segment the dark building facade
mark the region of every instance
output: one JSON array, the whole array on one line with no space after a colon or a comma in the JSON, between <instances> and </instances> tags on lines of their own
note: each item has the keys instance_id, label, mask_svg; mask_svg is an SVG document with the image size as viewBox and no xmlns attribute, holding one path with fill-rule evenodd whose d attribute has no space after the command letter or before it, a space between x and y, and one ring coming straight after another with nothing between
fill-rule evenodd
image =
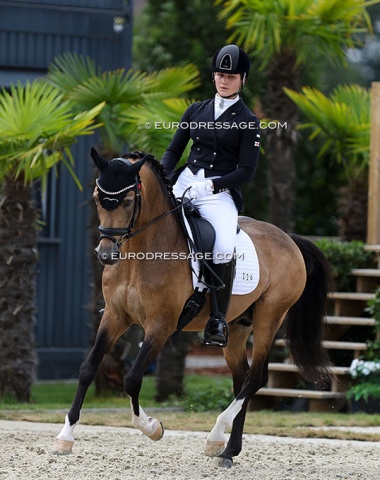
<instances>
[{"instance_id":1,"label":"dark building facade","mask_svg":"<svg viewBox=\"0 0 380 480\"><path fill-rule=\"evenodd\" d=\"M89 154L90 147L97 142L93 136L81 140L71 149L75 160L75 171L83 186L82 193L78 188L68 172L63 168L59 175L50 175L48 187L40 199L41 215L45 225L39 236L39 260L37 282L37 315L36 336L39 361L38 377L42 379L53 378L73 378L77 376L78 368L89 348L91 319L86 307L90 300L91 271L88 227L90 211L88 203L92 193L91 181L93 169ZM11 83L31 81L46 74L48 66L55 57L67 51L91 57L103 70L131 67L132 17L132 2L123 0L18 0L0 1L0 86L7 86Z\"/></svg>"}]
</instances>

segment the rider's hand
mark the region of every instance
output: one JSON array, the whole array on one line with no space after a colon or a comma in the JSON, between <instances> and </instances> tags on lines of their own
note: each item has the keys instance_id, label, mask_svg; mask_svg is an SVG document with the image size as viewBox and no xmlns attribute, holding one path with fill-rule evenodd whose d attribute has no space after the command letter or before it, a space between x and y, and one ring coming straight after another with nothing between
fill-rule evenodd
<instances>
[{"instance_id":1,"label":"rider's hand","mask_svg":"<svg viewBox=\"0 0 380 480\"><path fill-rule=\"evenodd\" d=\"M194 183L191 187L188 194L190 199L196 199L198 200L202 198L207 195L212 194L213 190L213 184L212 180L205 180L207 181L198 182Z\"/></svg>"}]
</instances>

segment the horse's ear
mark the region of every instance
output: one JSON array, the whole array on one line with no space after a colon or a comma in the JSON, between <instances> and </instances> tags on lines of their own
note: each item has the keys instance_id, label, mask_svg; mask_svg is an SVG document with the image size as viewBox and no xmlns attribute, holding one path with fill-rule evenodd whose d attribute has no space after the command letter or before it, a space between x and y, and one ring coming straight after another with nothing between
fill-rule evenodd
<instances>
[{"instance_id":1,"label":"horse's ear","mask_svg":"<svg viewBox=\"0 0 380 480\"><path fill-rule=\"evenodd\" d=\"M128 174L130 174L137 175L143 165L147 159L149 155L145 155L143 158L129 166L128 169Z\"/></svg>"},{"instance_id":2,"label":"horse's ear","mask_svg":"<svg viewBox=\"0 0 380 480\"><path fill-rule=\"evenodd\" d=\"M93 147L92 146L90 153L93 160L96 166L100 171L101 172L105 170L108 166L108 161L99 155L95 148Z\"/></svg>"}]
</instances>

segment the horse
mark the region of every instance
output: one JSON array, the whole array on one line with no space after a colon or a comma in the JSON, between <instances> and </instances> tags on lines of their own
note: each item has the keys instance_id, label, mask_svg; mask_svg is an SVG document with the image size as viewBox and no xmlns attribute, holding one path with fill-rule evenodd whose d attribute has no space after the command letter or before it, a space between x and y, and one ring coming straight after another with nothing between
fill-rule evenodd
<instances>
[{"instance_id":1,"label":"horse","mask_svg":"<svg viewBox=\"0 0 380 480\"><path fill-rule=\"evenodd\" d=\"M77 391L63 427L56 439L53 451L58 454L71 453L74 440L73 432L78 421L87 390L94 379L98 367L104 355L110 350L121 335L133 324L139 324L144 330L144 340L135 362L124 378L125 392L129 398L132 412L132 425L154 441L160 440L165 432L161 421L147 415L138 401L145 370L155 359L167 341L176 330L177 322L186 301L193 291L189 261L180 254L189 251L188 243L176 211L178 206L169 181L161 164L151 155L141 152L133 152L109 161L101 157L93 147L90 154L100 173L93 194L100 223L100 241L95 253L104 265L102 284L105 306L93 347L80 368ZM229 340L223 352L233 380L234 400L218 417L206 440L205 455L216 457L220 467L231 467L235 456L241 452L243 430L248 404L255 393L268 382L268 355L276 333L286 318L286 337L289 350L302 376L310 382L331 381L333 376L328 355L322 344L328 293L331 280L329 266L321 250L310 241L296 235L290 236L274 225L246 217L239 217L239 225L251 238L258 254L260 275L257 287L249 294L232 296L227 317L229 324ZM196 332L204 330L210 308L210 299L208 293L205 306L183 330ZM253 334L251 366L247 357L247 340ZM148 252L155 260L148 260ZM231 428L229 439L225 433Z\"/></svg>"}]
</instances>

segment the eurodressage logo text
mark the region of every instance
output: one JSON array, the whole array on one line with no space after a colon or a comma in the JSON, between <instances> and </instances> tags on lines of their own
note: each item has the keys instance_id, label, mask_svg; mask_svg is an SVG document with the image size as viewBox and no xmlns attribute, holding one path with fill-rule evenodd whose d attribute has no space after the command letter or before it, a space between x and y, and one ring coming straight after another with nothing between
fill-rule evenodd
<instances>
[{"instance_id":1,"label":"eurodressage logo text","mask_svg":"<svg viewBox=\"0 0 380 480\"><path fill-rule=\"evenodd\" d=\"M116 252L111 254L111 259L114 260L206 260L210 261L215 260L222 260L229 261L233 259L237 259L244 260L244 253L222 254L223 253L213 255L209 252L204 254L203 253L173 252L128 252L124 253Z\"/></svg>"},{"instance_id":2,"label":"eurodressage logo text","mask_svg":"<svg viewBox=\"0 0 380 480\"><path fill-rule=\"evenodd\" d=\"M258 129L256 122L215 122L212 121L208 122L154 122L156 123L146 122L145 125L145 129L167 130L180 129L178 128L185 129L190 128L191 130L206 129L210 130L231 129L235 129L254 130ZM260 129L271 129L271 130L283 128L287 129L287 122L282 123L273 121L270 122L260 121Z\"/></svg>"}]
</instances>

